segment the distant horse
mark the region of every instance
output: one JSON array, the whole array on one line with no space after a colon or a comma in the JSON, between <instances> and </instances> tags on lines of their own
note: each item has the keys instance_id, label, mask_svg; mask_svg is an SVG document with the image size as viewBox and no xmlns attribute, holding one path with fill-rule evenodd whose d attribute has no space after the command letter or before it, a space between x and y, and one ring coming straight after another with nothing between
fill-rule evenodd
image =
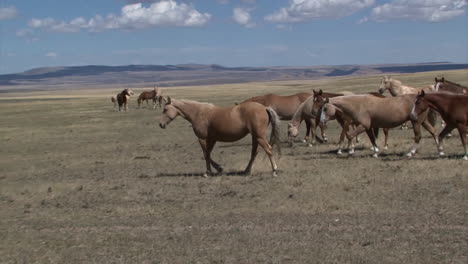
<instances>
[{"instance_id":1,"label":"distant horse","mask_svg":"<svg viewBox=\"0 0 468 264\"><path fill-rule=\"evenodd\" d=\"M169 97L163 109L163 114L160 119L160 127L164 128L179 115L191 123L195 134L198 138L200 144L203 151L206 163L206 172L203 176L207 176L211 174L211 164L220 174L224 169L217 163L211 159L211 152L214 146L217 141L226 142L232 142L240 140L248 134L252 135L252 147L250 160L244 172L246 174L250 174L252 166L258 152L258 144L262 147L268 156L273 172L273 176L277 176L277 172L278 168L274 160L272 146L275 145L279 148L279 117L273 109L254 102L248 102L229 107L220 107L212 104L199 102L188 100L173 100ZM268 142L265 135L270 122L272 126L270 142Z\"/></svg>"},{"instance_id":2,"label":"distant horse","mask_svg":"<svg viewBox=\"0 0 468 264\"><path fill-rule=\"evenodd\" d=\"M299 93L287 96L282 96L274 94L268 94L254 97L247 100L241 103L250 102L256 102L268 107L271 107L277 113L281 120L291 120L299 106L313 94L306 92ZM306 135L303 142L309 142L309 144L315 142L316 134L316 126L319 125L315 123L315 118L311 119L305 119L306 127ZM328 140L324 133L325 127L320 125L322 134L322 140L326 142ZM289 141L289 145L292 146L292 141Z\"/></svg>"},{"instance_id":3,"label":"distant horse","mask_svg":"<svg viewBox=\"0 0 468 264\"><path fill-rule=\"evenodd\" d=\"M149 100L152 100L153 104L153 108L154 110L159 102L159 107L163 106L162 105L163 100L165 100L162 95L162 90L158 87L155 86L153 90L149 91L143 91L140 95L137 100L138 105L139 109L143 101L146 101L147 105Z\"/></svg>"},{"instance_id":4,"label":"distant horse","mask_svg":"<svg viewBox=\"0 0 468 264\"><path fill-rule=\"evenodd\" d=\"M455 128L458 130L465 153L463 159L468 161L468 152L466 144L467 143L468 121L468 95L460 95L445 93L426 93L422 90L417 96L415 103L411 113L411 118L414 120L419 120L418 114L425 111L429 108L433 109L439 112L446 124L445 128L439 133L438 140L439 145L438 147L439 155L444 157L443 147L442 143L444 138L449 132Z\"/></svg>"},{"instance_id":5,"label":"distant horse","mask_svg":"<svg viewBox=\"0 0 468 264\"><path fill-rule=\"evenodd\" d=\"M119 105L119 110L120 112L122 108L126 111L128 111L128 102L131 95L133 95L133 91L128 88L126 88L120 93L118 93L116 97L118 105Z\"/></svg>"},{"instance_id":6,"label":"distant horse","mask_svg":"<svg viewBox=\"0 0 468 264\"><path fill-rule=\"evenodd\" d=\"M112 104L113 102L114 108L115 108L117 104L117 101L116 96L112 96L111 99Z\"/></svg>"},{"instance_id":7,"label":"distant horse","mask_svg":"<svg viewBox=\"0 0 468 264\"><path fill-rule=\"evenodd\" d=\"M375 141L375 135L372 130L374 128L392 128L401 125L410 119L410 114L416 98L417 94L408 94L395 97L385 97L381 98L373 95L359 95L329 98L325 99L326 104L322 107L321 122L325 122L334 116L341 112L351 117L354 122L359 125L355 129L348 133L348 136L352 138L365 131L373 145L374 157L378 157L378 148ZM417 121L412 120L415 143L407 155L407 157L412 157L416 153L421 137L421 125L431 134L437 145L438 143L434 128L427 119L428 110L421 112Z\"/></svg>"},{"instance_id":8,"label":"distant horse","mask_svg":"<svg viewBox=\"0 0 468 264\"><path fill-rule=\"evenodd\" d=\"M407 85L403 85L401 81L391 78L393 77L384 76L381 81L378 91L382 95L387 89L392 96L396 96L408 94L416 94L421 91L424 90L427 92L435 91L435 85L429 85L419 88L415 88ZM429 116L429 120L434 127L436 122L437 116L434 111L430 111ZM400 127L403 129L408 129L406 122Z\"/></svg>"},{"instance_id":9,"label":"distant horse","mask_svg":"<svg viewBox=\"0 0 468 264\"><path fill-rule=\"evenodd\" d=\"M445 92L449 92L453 93L458 94L468 95L468 87L463 86L459 84L446 80L443 76L441 79L435 78L435 91Z\"/></svg>"}]
</instances>

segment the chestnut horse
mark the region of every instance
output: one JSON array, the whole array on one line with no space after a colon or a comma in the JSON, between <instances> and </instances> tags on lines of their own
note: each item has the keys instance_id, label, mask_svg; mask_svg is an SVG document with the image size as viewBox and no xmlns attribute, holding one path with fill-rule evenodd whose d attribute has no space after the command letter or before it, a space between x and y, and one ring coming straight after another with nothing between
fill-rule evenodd
<instances>
[{"instance_id":1,"label":"chestnut horse","mask_svg":"<svg viewBox=\"0 0 468 264\"><path fill-rule=\"evenodd\" d=\"M252 147L250 160L244 172L246 174L250 174L252 166L258 152L258 144L262 147L268 156L273 172L273 176L277 176L277 172L278 168L274 160L272 146L275 145L279 148L279 117L273 109L254 102L249 102L229 107L220 107L212 104L199 102L188 100L173 100L169 97L164 107L163 114L160 119L160 127L164 128L179 115L191 123L195 134L198 138L200 144L203 151L206 163L206 172L204 176L211 174L211 164L220 174L224 169L217 163L211 159L211 152L214 146L217 141L226 142L233 142L241 139L250 133L252 137ZM272 125L272 130L269 143L265 136L270 122Z\"/></svg>"},{"instance_id":2,"label":"chestnut horse","mask_svg":"<svg viewBox=\"0 0 468 264\"><path fill-rule=\"evenodd\" d=\"M138 105L139 109L143 101L147 101L146 102L148 106L148 101L151 100L153 101L153 108L154 110L159 102L159 107L163 106L162 105L162 101L166 99L162 97L162 90L158 87L155 86L153 90L151 91L143 91L140 95L137 100Z\"/></svg>"},{"instance_id":3,"label":"chestnut horse","mask_svg":"<svg viewBox=\"0 0 468 264\"><path fill-rule=\"evenodd\" d=\"M341 112L351 117L354 122L359 125L355 129L348 133L348 136L352 138L365 131L372 143L374 152L374 157L378 157L378 148L375 141L375 135L372 128L392 128L401 125L410 119L410 114L415 101L417 94L409 94L395 97L377 97L373 95L356 95L352 96L336 97L329 99L325 99L326 104L322 107L321 122L325 122L335 115ZM438 146L438 140L436 136L434 128L427 119L428 110L421 112L417 121L411 120L415 137L414 139L415 143L407 155L407 157L412 157L416 153L421 137L421 125L430 133Z\"/></svg>"},{"instance_id":4,"label":"chestnut horse","mask_svg":"<svg viewBox=\"0 0 468 264\"><path fill-rule=\"evenodd\" d=\"M254 97L244 101L240 104L247 102L256 102L271 108L276 111L281 120L291 120L299 106L313 94L306 92L299 93L287 96L282 96L274 94L268 94ZM306 135L303 142L310 142L309 135L313 142L315 141L316 133L316 127L319 123L315 123L315 119L314 118L310 119L305 119L306 127ZM324 126L320 126L322 134L322 141L327 141L328 140L324 132L325 128ZM289 145L292 146L292 141L289 141Z\"/></svg>"},{"instance_id":5,"label":"chestnut horse","mask_svg":"<svg viewBox=\"0 0 468 264\"><path fill-rule=\"evenodd\" d=\"M120 112L122 108L122 106L125 111L128 111L128 102L131 95L133 95L133 91L128 88L127 88L122 91L122 92L117 94L116 96L117 102L119 106L119 110Z\"/></svg>"},{"instance_id":6,"label":"chestnut horse","mask_svg":"<svg viewBox=\"0 0 468 264\"><path fill-rule=\"evenodd\" d=\"M446 80L443 76L441 79L435 78L435 91L448 92L459 94L468 95L468 87L463 86L459 84Z\"/></svg>"},{"instance_id":7,"label":"chestnut horse","mask_svg":"<svg viewBox=\"0 0 468 264\"><path fill-rule=\"evenodd\" d=\"M458 130L465 153L463 159L468 161L468 152L466 144L467 140L468 124L468 95L460 95L445 93L426 93L422 90L417 96L411 114L411 118L414 120L418 120L418 114L425 111L429 108L433 109L438 112L439 112L446 124L444 128L440 133L438 137L439 144L438 149L440 157L444 155L442 143L444 138L449 132L455 128Z\"/></svg>"}]
</instances>

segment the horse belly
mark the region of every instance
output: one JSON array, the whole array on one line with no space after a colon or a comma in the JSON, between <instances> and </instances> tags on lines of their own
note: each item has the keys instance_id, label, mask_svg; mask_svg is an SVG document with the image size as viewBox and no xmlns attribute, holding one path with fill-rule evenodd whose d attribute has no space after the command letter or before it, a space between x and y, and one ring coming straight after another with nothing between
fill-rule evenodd
<instances>
[{"instance_id":1,"label":"horse belly","mask_svg":"<svg viewBox=\"0 0 468 264\"><path fill-rule=\"evenodd\" d=\"M245 137L249 132L247 128L242 128L230 126L223 126L212 130L209 135L209 137L222 142L232 142L237 141Z\"/></svg>"}]
</instances>

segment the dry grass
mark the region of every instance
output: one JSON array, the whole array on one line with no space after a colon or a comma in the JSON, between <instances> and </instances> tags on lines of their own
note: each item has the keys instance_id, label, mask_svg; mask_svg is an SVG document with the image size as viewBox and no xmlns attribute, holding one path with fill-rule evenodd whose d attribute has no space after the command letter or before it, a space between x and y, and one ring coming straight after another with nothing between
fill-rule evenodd
<instances>
[{"instance_id":1,"label":"dry grass","mask_svg":"<svg viewBox=\"0 0 468 264\"><path fill-rule=\"evenodd\" d=\"M174 121L165 131L158 127L159 110L135 109L135 97L129 113L114 112L110 100L109 89L2 94L0 101L0 262L8 263L300 263L468 263L467 192L468 188L467 163L459 160L462 149L457 135L445 142L449 158L437 159L435 145L424 130L423 145L414 160L406 160L402 155L411 148L412 131L391 130L390 150L377 159L371 158L368 140L362 137L361 149L354 157L336 157L333 144L323 144L309 148L298 142L292 149L284 145L279 177L273 178L265 155L261 152L253 168L253 175L245 177L229 173L223 176L207 178L200 177L205 165L200 147L188 123L181 119ZM267 92L286 94L320 88L330 91L375 91L379 84L380 76L354 78L335 78L312 81L299 81L168 88L165 93L174 97L192 99L225 105ZM236 143L221 143L216 146L212 156L229 172L241 171L246 166L250 151L250 138ZM433 77L443 73L421 73L394 77L410 85L421 86L432 82ZM467 71L443 72L445 78L468 85ZM339 131L336 124L330 124L328 135L335 142ZM281 125L285 134L286 121Z\"/></svg>"}]
</instances>

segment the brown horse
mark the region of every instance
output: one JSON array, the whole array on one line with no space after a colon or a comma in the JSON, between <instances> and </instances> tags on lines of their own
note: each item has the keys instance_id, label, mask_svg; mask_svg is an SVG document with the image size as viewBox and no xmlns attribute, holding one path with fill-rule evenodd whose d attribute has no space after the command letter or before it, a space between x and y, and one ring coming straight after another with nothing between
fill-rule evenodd
<instances>
[{"instance_id":1,"label":"brown horse","mask_svg":"<svg viewBox=\"0 0 468 264\"><path fill-rule=\"evenodd\" d=\"M310 97L299 106L292 118L290 123L288 123L288 138L289 142L293 142L294 138L297 137L299 128L303 120L314 120L313 124L320 124L320 115L313 111L313 106L315 101L317 97L323 98L326 97L331 97L342 96L345 94L337 93L329 93L325 92L324 94L321 88L318 92L313 89L313 96ZM311 146L315 141L313 136L312 141L307 145ZM340 124L344 125L341 121L341 117L338 117ZM340 146L342 142L342 138L340 138ZM341 149L337 152L341 153Z\"/></svg>"},{"instance_id":2,"label":"brown horse","mask_svg":"<svg viewBox=\"0 0 468 264\"><path fill-rule=\"evenodd\" d=\"M347 135L352 138L365 131L372 143L374 151L374 157L378 157L378 148L375 141L375 135L372 128L392 128L401 125L410 119L410 114L416 98L417 94L409 94L395 97L385 97L381 98L373 95L358 95L341 97L337 97L329 99L325 99L326 104L322 107L321 122L325 122L338 113L342 112L351 117L358 126ZM412 120L415 143L407 155L407 157L412 157L416 153L421 137L421 125L432 135L437 145L439 144L435 134L435 130L427 119L428 110L421 113L417 121Z\"/></svg>"},{"instance_id":3,"label":"brown horse","mask_svg":"<svg viewBox=\"0 0 468 264\"><path fill-rule=\"evenodd\" d=\"M149 91L143 91L140 95L137 100L138 106L139 109L143 101L146 101L147 105L148 105L149 100L152 100L153 104L153 109L155 109L158 103L160 108L162 105L163 100L165 100L162 95L162 90L158 87L155 86L153 90Z\"/></svg>"},{"instance_id":4,"label":"brown horse","mask_svg":"<svg viewBox=\"0 0 468 264\"><path fill-rule=\"evenodd\" d=\"M247 100L241 103L250 102L256 102L268 107L271 107L277 113L281 120L291 120L299 106L313 94L306 92L299 93L287 96L282 96L274 94L268 94L254 97ZM314 143L316 136L316 127L319 123L315 123L315 119L305 119L306 127L306 135L303 141L308 143L311 139ZM324 133L325 127L320 125L322 134L322 138L323 142L328 140ZM292 146L292 141L289 141L290 146Z\"/></svg>"},{"instance_id":5,"label":"brown horse","mask_svg":"<svg viewBox=\"0 0 468 264\"><path fill-rule=\"evenodd\" d=\"M468 95L468 87L463 86L459 84L446 80L443 76L441 79L435 78L435 91L448 92L459 94Z\"/></svg>"},{"instance_id":6,"label":"brown horse","mask_svg":"<svg viewBox=\"0 0 468 264\"><path fill-rule=\"evenodd\" d=\"M204 176L211 174L211 164L220 174L223 170L220 165L211 159L211 152L214 146L217 141L226 142L233 142L241 139L250 133L252 137L252 148L250 161L244 171L245 175L250 173L254 161L258 152L258 144L262 147L268 156L272 167L273 176L277 176L277 172L278 168L274 160L272 146L275 145L279 148L279 117L273 109L254 102L249 102L230 107L220 107L212 104L186 100L173 100L169 97L164 107L163 114L160 119L160 127L164 128L179 115L191 123L195 134L198 138L203 151L206 163L206 172ZM265 136L270 122L272 126L271 138L269 144Z\"/></svg>"},{"instance_id":7,"label":"brown horse","mask_svg":"<svg viewBox=\"0 0 468 264\"><path fill-rule=\"evenodd\" d=\"M438 137L439 141L438 151L440 156L444 155L442 143L444 138L449 132L455 128L458 130L465 153L463 159L468 161L468 152L466 144L467 140L468 124L468 95L458 95L446 93L426 93L422 90L417 96L411 114L411 118L414 120L418 120L418 114L425 111L429 108L433 109L438 112L439 112L446 124L444 128L440 133Z\"/></svg>"},{"instance_id":8,"label":"brown horse","mask_svg":"<svg viewBox=\"0 0 468 264\"><path fill-rule=\"evenodd\" d=\"M128 111L128 102L131 95L133 95L133 91L128 88L127 88L122 91L122 92L117 94L116 97L119 106L119 110L120 112L122 108L122 106L125 111Z\"/></svg>"}]
</instances>

